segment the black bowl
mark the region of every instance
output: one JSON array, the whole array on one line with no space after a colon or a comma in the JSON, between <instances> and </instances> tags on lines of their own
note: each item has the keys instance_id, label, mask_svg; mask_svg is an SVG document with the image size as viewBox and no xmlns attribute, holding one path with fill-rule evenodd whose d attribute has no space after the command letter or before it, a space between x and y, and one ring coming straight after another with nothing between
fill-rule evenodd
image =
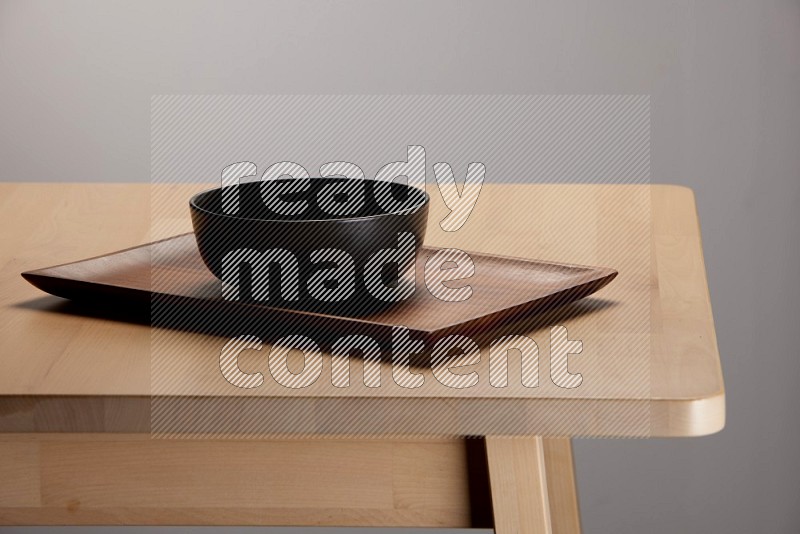
<instances>
[{"instance_id":1,"label":"black bowl","mask_svg":"<svg viewBox=\"0 0 800 534\"><path fill-rule=\"evenodd\" d=\"M206 191L195 196L189 201L195 235L202 260L221 282L225 299L251 301L273 306L357 314L405 300L413 293L414 261L423 241L426 227L429 199L427 192L401 183L343 178L313 178L309 179L283 179L248 183Z\"/></svg>"}]
</instances>

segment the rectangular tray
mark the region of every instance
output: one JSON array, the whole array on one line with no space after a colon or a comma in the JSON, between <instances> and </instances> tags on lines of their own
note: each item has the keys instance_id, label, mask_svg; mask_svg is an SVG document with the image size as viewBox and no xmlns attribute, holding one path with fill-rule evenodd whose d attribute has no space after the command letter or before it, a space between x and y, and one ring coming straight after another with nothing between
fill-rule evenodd
<instances>
[{"instance_id":1,"label":"rectangular tray","mask_svg":"<svg viewBox=\"0 0 800 534\"><path fill-rule=\"evenodd\" d=\"M475 276L456 284L470 284L473 290L472 296L464 302L447 302L435 298L424 285L424 268L427 258L439 249L424 246L417 260L417 289L411 298L396 306L372 314L355 317L339 316L226 300L222 297L220 283L204 265L199 255L193 234L185 234L164 240L77 262L21 273L25 279L43 291L77 301L112 302L118 307L138 305L152 307L152 321L160 326L164 323L187 323L183 319L204 317L198 324L224 323L228 326L254 320L261 324L298 326L342 333L363 333L382 337L390 333L392 326L402 325L415 334L429 339L450 333L473 334L531 313L537 313L578 300L595 292L610 282L618 274L614 269L565 264L468 252L475 265Z\"/></svg>"}]
</instances>

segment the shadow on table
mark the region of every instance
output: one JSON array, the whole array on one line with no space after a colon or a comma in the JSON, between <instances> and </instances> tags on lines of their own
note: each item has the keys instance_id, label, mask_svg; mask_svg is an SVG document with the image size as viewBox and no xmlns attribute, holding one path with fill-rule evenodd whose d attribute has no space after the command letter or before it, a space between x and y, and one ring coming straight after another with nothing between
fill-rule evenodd
<instances>
[{"instance_id":1,"label":"shadow on table","mask_svg":"<svg viewBox=\"0 0 800 534\"><path fill-rule=\"evenodd\" d=\"M314 316L294 318L290 321L275 315L260 313L254 315L246 313L205 313L202 307L155 301L151 304L142 303L118 305L101 302L91 303L72 301L52 296L45 296L15 304L15 308L156 327L230 338L242 335L258 336L267 343L287 335L307 335L314 331L314 341L327 351L332 343L349 332L328 329ZM499 326L487 328L483 326L467 327L453 333L469 337L482 346L504 335L521 334L558 325L568 326L570 321L579 317L589 316L621 304L611 300L589 297L560 307L522 316ZM411 361L412 365L428 366L430 349L436 339L428 339L426 345L427 351ZM359 333L370 335L385 348L391 349L391 340L386 337L386 332L374 332L364 331Z\"/></svg>"}]
</instances>

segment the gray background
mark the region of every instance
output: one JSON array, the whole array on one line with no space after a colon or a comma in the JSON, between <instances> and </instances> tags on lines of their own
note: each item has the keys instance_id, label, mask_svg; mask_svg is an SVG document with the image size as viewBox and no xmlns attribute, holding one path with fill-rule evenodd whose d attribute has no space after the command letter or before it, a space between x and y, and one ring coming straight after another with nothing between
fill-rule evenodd
<instances>
[{"instance_id":1,"label":"gray background","mask_svg":"<svg viewBox=\"0 0 800 534\"><path fill-rule=\"evenodd\" d=\"M539 2L367 1L329 2L319 0L274 2L90 2L0 1L0 179L48 181L149 181L149 96L160 93L611 93L651 94L652 100L652 181L685 184L696 190L712 297L728 395L728 425L724 431L708 438L637 441L578 440L576 449L583 518L587 533L656 532L800 532L800 477L798 408L800 287L798 283L800 177L800 4L796 1L543 1Z\"/></svg>"}]
</instances>

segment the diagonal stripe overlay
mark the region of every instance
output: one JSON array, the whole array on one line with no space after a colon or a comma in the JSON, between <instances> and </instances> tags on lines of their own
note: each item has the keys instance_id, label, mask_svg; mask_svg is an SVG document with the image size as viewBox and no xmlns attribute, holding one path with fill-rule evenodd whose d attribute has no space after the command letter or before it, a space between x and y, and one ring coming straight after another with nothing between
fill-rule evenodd
<instances>
[{"instance_id":1,"label":"diagonal stripe overlay","mask_svg":"<svg viewBox=\"0 0 800 534\"><path fill-rule=\"evenodd\" d=\"M300 436L357 436L582 435L650 435L650 344L668 342L650 338L650 320L658 320L648 291L652 268L649 192L624 185L650 182L650 98L643 95L160 95L151 99L151 182L158 185L150 199L153 233L188 224L188 200L172 194L184 183L213 186L286 175L394 179L397 170L408 169L407 182L426 189L432 199L425 244L446 249L436 267L454 266L453 271L437 270L416 281L415 291L444 284L452 306L470 306L469 269L463 250L611 267L619 271L618 279L598 296L529 317L489 332L463 331L434 345L407 337L399 324L390 345L340 331L330 340L312 329L271 334L271 325L242 325L232 317L208 314L203 308L177 308L166 296L152 300L153 324L192 323L196 331L155 327L151 339L151 433L156 438ZM621 184L613 198L599 189L579 190L598 198L581 198L574 188L547 203L514 194L500 195L489 185L497 183L554 184ZM179 285L188 275L166 250L150 258L159 268L150 280L153 288ZM207 291L235 298L238 293L218 283ZM238 210L238 198L225 196L226 212ZM591 399L593 410L577 409L576 398ZM599 312L611 305L621 308L611 319ZM344 188L349 203L358 201L358 191ZM337 259L336 251L322 251L320 259Z\"/></svg>"}]
</instances>

